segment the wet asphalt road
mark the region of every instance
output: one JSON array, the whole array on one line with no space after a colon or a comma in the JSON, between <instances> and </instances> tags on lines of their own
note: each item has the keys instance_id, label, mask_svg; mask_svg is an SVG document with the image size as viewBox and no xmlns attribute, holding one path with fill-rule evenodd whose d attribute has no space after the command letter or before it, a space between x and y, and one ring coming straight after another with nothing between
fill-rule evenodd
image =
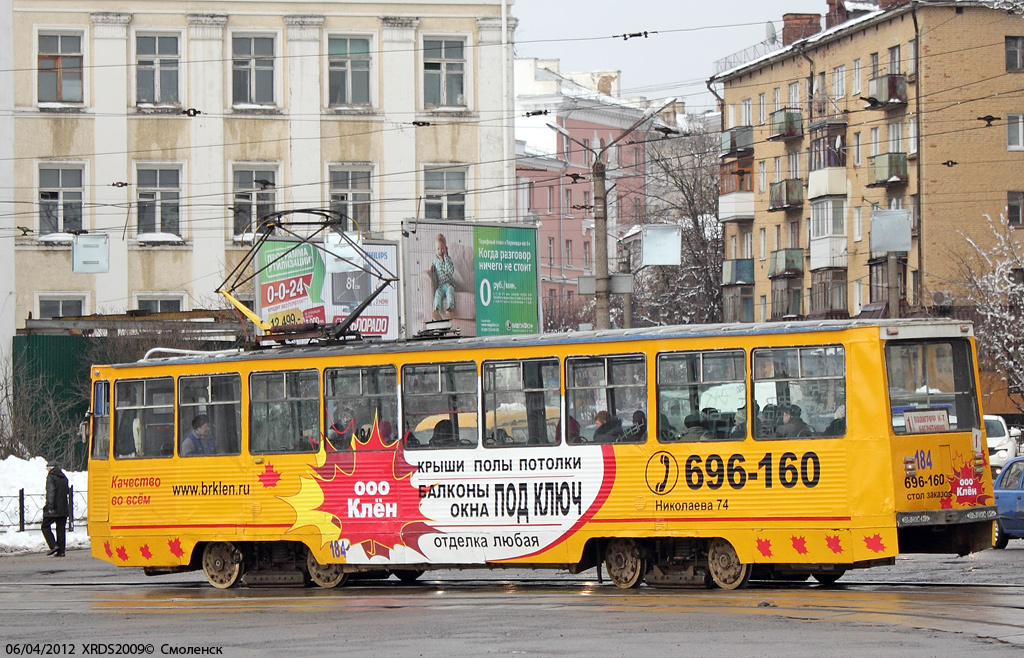
<instances>
[{"instance_id":1,"label":"wet asphalt road","mask_svg":"<svg viewBox=\"0 0 1024 658\"><path fill-rule=\"evenodd\" d=\"M826 588L813 583L755 583L740 591L655 589L623 590L597 582L594 571L575 576L560 572L519 570L430 571L414 586L402 586L397 580L367 581L332 590L313 588L261 588L213 589L198 572L149 578L136 569L118 569L79 550L60 560L35 554L0 557L0 655L35 655L48 648L52 655L115 655L118 650L158 656L188 648L212 648L212 656L463 656L506 655L595 657L664 655L779 656L1021 656L1024 652L1024 541L1016 540L1007 549L966 556L911 556L898 558L896 566L847 573L835 588Z\"/></svg>"}]
</instances>

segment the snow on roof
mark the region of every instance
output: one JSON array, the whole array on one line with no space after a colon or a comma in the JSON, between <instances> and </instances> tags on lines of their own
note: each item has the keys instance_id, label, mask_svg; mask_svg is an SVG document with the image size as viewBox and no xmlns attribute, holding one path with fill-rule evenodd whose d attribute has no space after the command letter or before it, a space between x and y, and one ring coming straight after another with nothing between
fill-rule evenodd
<instances>
[{"instance_id":1,"label":"snow on roof","mask_svg":"<svg viewBox=\"0 0 1024 658\"><path fill-rule=\"evenodd\" d=\"M782 49L776 50L712 76L713 80L720 80L725 77L729 77L741 71L755 67L761 63L786 56L800 46L816 43L876 18L890 10L878 9L876 5L871 5L872 11L805 38L796 41Z\"/></svg>"},{"instance_id":2,"label":"snow on roof","mask_svg":"<svg viewBox=\"0 0 1024 658\"><path fill-rule=\"evenodd\" d=\"M847 11L853 12L858 11L874 11L878 9L878 4L877 0L845 0L844 5Z\"/></svg>"}]
</instances>

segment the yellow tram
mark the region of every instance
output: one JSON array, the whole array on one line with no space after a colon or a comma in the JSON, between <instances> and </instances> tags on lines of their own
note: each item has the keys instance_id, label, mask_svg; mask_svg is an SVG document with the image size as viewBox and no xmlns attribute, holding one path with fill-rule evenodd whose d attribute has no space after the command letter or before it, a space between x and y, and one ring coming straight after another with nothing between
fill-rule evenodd
<instances>
[{"instance_id":1,"label":"yellow tram","mask_svg":"<svg viewBox=\"0 0 1024 658\"><path fill-rule=\"evenodd\" d=\"M925 319L689 326L516 337L309 345L250 351L150 355L136 363L93 367L89 480L89 529L94 557L155 574L202 568L211 584L314 582L332 588L358 572L389 572L410 581L429 569L530 565L578 572L595 566L621 588L640 584L739 587L754 577L808 577L831 583L847 570L891 563L899 552L969 553L989 546L996 513L982 432L973 332L969 323Z\"/></svg>"}]
</instances>

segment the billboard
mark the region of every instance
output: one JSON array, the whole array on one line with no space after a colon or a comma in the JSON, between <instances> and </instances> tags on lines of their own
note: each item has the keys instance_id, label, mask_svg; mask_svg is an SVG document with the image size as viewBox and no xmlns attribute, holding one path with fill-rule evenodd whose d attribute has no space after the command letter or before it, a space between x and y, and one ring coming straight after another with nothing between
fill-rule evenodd
<instances>
[{"instance_id":1,"label":"billboard","mask_svg":"<svg viewBox=\"0 0 1024 658\"><path fill-rule=\"evenodd\" d=\"M314 244L283 240L268 240L260 247L255 260L256 268L254 310L263 320L274 326L307 323L326 324L342 320L377 288L381 281L366 270L363 258L347 245L329 241L325 246L326 252ZM397 286L392 282L364 311L351 327L365 336L393 340L399 337L399 307ZM366 243L361 246L370 257L390 272L397 272L398 245L389 243Z\"/></svg>"},{"instance_id":2,"label":"billboard","mask_svg":"<svg viewBox=\"0 0 1024 658\"><path fill-rule=\"evenodd\" d=\"M538 277L535 227L457 223L418 223L406 230L404 283L408 335L414 335L432 320L447 320L465 336L531 334L539 332L538 303Z\"/></svg>"}]
</instances>

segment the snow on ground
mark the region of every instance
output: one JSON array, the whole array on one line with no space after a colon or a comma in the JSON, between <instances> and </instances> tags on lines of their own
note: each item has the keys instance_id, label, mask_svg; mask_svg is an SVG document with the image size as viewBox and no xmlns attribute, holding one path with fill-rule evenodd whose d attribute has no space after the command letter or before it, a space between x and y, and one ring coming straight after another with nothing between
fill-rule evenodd
<instances>
[{"instance_id":1,"label":"snow on ground","mask_svg":"<svg viewBox=\"0 0 1024 658\"><path fill-rule=\"evenodd\" d=\"M13 553L46 552L46 544L40 530L40 511L45 502L46 460L38 456L27 461L12 456L0 461L0 556ZM81 519L75 522L75 531L67 533L66 542L67 548L86 548L90 545L85 521L81 520L85 515L85 498L83 494L87 491L87 472L64 472L75 491L75 516ZM24 532L18 532L18 497L20 488L25 490L26 523Z\"/></svg>"}]
</instances>

